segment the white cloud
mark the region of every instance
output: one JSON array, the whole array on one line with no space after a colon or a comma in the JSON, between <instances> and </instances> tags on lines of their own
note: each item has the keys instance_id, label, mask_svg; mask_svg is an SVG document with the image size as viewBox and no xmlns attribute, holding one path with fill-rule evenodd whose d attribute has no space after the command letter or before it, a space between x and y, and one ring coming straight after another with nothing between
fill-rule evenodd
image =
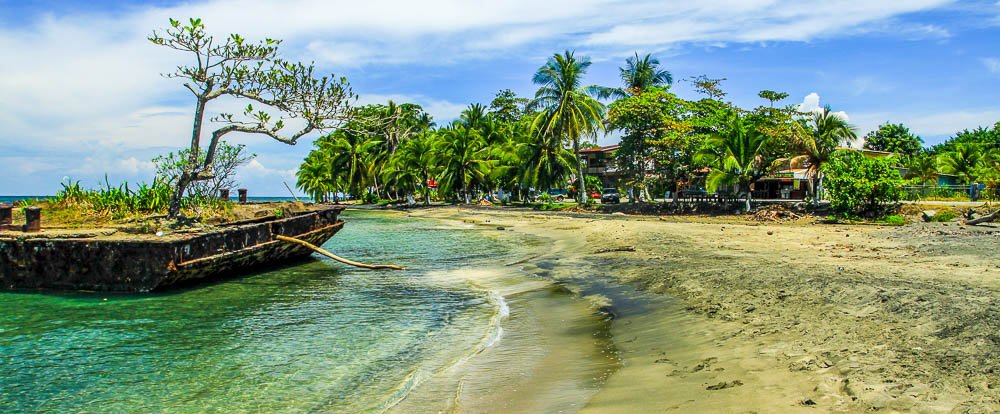
<instances>
[{"instance_id":1,"label":"white cloud","mask_svg":"<svg viewBox=\"0 0 1000 414\"><path fill-rule=\"evenodd\" d=\"M853 94L856 96L874 93L884 93L893 90L893 88L887 81L871 76L860 76L849 80L850 84L853 88Z\"/></svg>"},{"instance_id":2,"label":"white cloud","mask_svg":"<svg viewBox=\"0 0 1000 414\"><path fill-rule=\"evenodd\" d=\"M800 112L815 113L822 111L822 107L820 104L820 97L818 93L813 92L804 97L802 102L796 107ZM834 111L832 114L846 121L850 121L850 118L846 112L842 111Z\"/></svg>"},{"instance_id":3,"label":"white cloud","mask_svg":"<svg viewBox=\"0 0 1000 414\"><path fill-rule=\"evenodd\" d=\"M117 165L119 170L133 174L138 174L141 172L151 172L155 170L155 165L149 160L140 160L135 157L129 157L125 159L118 160Z\"/></svg>"},{"instance_id":4,"label":"white cloud","mask_svg":"<svg viewBox=\"0 0 1000 414\"><path fill-rule=\"evenodd\" d=\"M391 100L397 103L414 103L420 105L426 112L430 114L438 125L442 125L458 118L462 111L468 107L468 104L462 103L456 103L445 100L431 98L421 95L406 95L402 94L382 95L362 95L358 103L363 105L374 104L384 104Z\"/></svg>"},{"instance_id":5,"label":"white cloud","mask_svg":"<svg viewBox=\"0 0 1000 414\"><path fill-rule=\"evenodd\" d=\"M279 169L267 167L256 158L248 163L241 175L254 177L271 176L275 176L286 179L292 178L298 169Z\"/></svg>"},{"instance_id":6,"label":"white cloud","mask_svg":"<svg viewBox=\"0 0 1000 414\"><path fill-rule=\"evenodd\" d=\"M649 9L650 14L631 20L618 20L618 24L588 36L586 43L596 45L666 45L678 42L714 42L803 41L840 35L852 31L868 31L873 23L882 23L900 14L924 10L945 5L950 1L928 0L904 2L850 1L826 2L799 2L768 0L750 1L692 2L669 2ZM922 30L931 33L933 28L926 27ZM895 32L899 27L891 27Z\"/></svg>"},{"instance_id":7,"label":"white cloud","mask_svg":"<svg viewBox=\"0 0 1000 414\"><path fill-rule=\"evenodd\" d=\"M993 74L1000 74L1000 59L996 58L982 58L981 61L988 71Z\"/></svg>"},{"instance_id":8,"label":"white cloud","mask_svg":"<svg viewBox=\"0 0 1000 414\"><path fill-rule=\"evenodd\" d=\"M798 111L803 112L812 112L819 111L821 108L819 104L820 98L817 92L812 92L803 98L803 101L797 107Z\"/></svg>"},{"instance_id":9,"label":"white cloud","mask_svg":"<svg viewBox=\"0 0 1000 414\"><path fill-rule=\"evenodd\" d=\"M798 111L809 113L818 113L822 111L823 107L820 103L820 97L818 93L812 92L803 98L803 101L797 107ZM831 114L848 122L851 122L851 119L845 111L833 111ZM852 146L858 147L861 143L863 134L861 134L859 129L858 139L848 143Z\"/></svg>"}]
</instances>

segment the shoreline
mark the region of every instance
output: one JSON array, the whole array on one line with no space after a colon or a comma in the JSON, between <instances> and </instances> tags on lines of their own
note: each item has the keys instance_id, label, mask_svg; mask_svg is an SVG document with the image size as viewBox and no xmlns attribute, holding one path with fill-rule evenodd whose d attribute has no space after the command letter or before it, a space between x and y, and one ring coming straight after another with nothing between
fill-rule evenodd
<instances>
[{"instance_id":1,"label":"shoreline","mask_svg":"<svg viewBox=\"0 0 1000 414\"><path fill-rule=\"evenodd\" d=\"M612 339L624 363L585 405L583 412L628 412L638 410L803 412L807 410L848 411L990 412L1000 409L1000 387L994 375L1000 367L1000 338L996 338L1000 301L999 260L989 256L1000 244L1000 233L990 228L971 230L933 223L896 227L817 225L804 222L758 223L730 217L614 217L605 215L567 214L456 207L408 211L409 216L462 222L500 228L550 240L551 250L523 260L523 266L572 289L599 309L605 302L616 317L611 325ZM617 297L606 298L608 290L619 290Z\"/></svg>"},{"instance_id":2,"label":"shoreline","mask_svg":"<svg viewBox=\"0 0 1000 414\"><path fill-rule=\"evenodd\" d=\"M435 355L420 364L399 388L398 396L388 399L379 412L576 412L593 396L602 381L619 365L606 334L595 337L593 333L607 331L607 317L594 312L589 303L581 300L563 286L549 279L537 277L514 264L534 255L532 249L547 246L539 238L515 233L484 232L475 225L457 220L428 219L431 228L441 228L485 235L491 242L511 246L509 250L471 266L461 265L451 269L431 272L421 279L430 286L470 289L479 292L477 301L488 303L494 308L488 324L476 329L449 332L449 336L474 341L475 345L456 354ZM392 217L407 217L399 212L390 212Z\"/></svg>"}]
</instances>

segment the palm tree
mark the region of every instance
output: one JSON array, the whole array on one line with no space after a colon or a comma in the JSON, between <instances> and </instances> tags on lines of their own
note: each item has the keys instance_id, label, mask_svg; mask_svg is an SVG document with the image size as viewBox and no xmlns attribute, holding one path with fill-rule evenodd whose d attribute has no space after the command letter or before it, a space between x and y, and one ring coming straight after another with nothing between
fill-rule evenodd
<instances>
[{"instance_id":1,"label":"palm tree","mask_svg":"<svg viewBox=\"0 0 1000 414\"><path fill-rule=\"evenodd\" d=\"M937 157L938 163L938 168L940 172L957 176L965 183L970 183L975 181L978 171L982 164L984 154L981 146L973 143L956 143L951 151L942 153Z\"/></svg>"},{"instance_id":2,"label":"palm tree","mask_svg":"<svg viewBox=\"0 0 1000 414\"><path fill-rule=\"evenodd\" d=\"M932 184L936 184L938 175L937 166L937 161L934 156L927 154L920 154L910 158L907 164L907 175L903 178L912 179L916 179L923 185Z\"/></svg>"},{"instance_id":3,"label":"palm tree","mask_svg":"<svg viewBox=\"0 0 1000 414\"><path fill-rule=\"evenodd\" d=\"M433 123L429 115L424 112L421 106L410 103L397 104L392 100L377 114L381 123L380 134L387 148L388 154L392 154L400 144L420 131L428 129Z\"/></svg>"},{"instance_id":4,"label":"palm tree","mask_svg":"<svg viewBox=\"0 0 1000 414\"><path fill-rule=\"evenodd\" d=\"M428 205L430 201L430 188L428 184L437 166L439 151L437 146L440 142L435 134L429 131L424 131L423 133L404 143L393 156L393 165L390 169L390 174L395 182L400 183L407 189L415 189L413 184L418 182L424 196L424 204Z\"/></svg>"},{"instance_id":5,"label":"palm tree","mask_svg":"<svg viewBox=\"0 0 1000 414\"><path fill-rule=\"evenodd\" d=\"M769 139L768 135L763 132L746 117L735 110L731 110L724 120L719 132L711 135L705 140L705 148L696 154L695 161L712 167L705 186L713 193L719 186L735 184L746 196L746 209L750 210L751 195L751 185L766 173L768 167L764 161L763 150Z\"/></svg>"},{"instance_id":6,"label":"palm tree","mask_svg":"<svg viewBox=\"0 0 1000 414\"><path fill-rule=\"evenodd\" d=\"M607 94L607 88L581 85L582 79L591 63L588 59L577 59L571 51L566 51L562 54L556 54L537 70L532 81L541 86L529 106L531 110L540 109L539 113L536 117L534 123L540 134L571 142L573 151L577 159L577 177L580 183L580 202L585 204L587 195L582 159L579 153L581 136L595 137L603 129L602 120L606 108L594 98Z\"/></svg>"},{"instance_id":7,"label":"palm tree","mask_svg":"<svg viewBox=\"0 0 1000 414\"><path fill-rule=\"evenodd\" d=\"M813 203L818 203L823 193L823 181L822 166L828 162L834 151L844 143L857 138L856 129L840 116L832 112L830 106L826 106L813 114L808 119L804 130L797 125L791 125L797 129L791 136L793 145L800 155L787 159L777 161L780 162L787 162L789 168L807 168L806 172L813 195Z\"/></svg>"},{"instance_id":8,"label":"palm tree","mask_svg":"<svg viewBox=\"0 0 1000 414\"><path fill-rule=\"evenodd\" d=\"M488 156L489 150L476 129L470 128L457 122L450 127L440 130L442 134L442 140L440 147L441 159L445 161L441 166L442 170L439 177L440 189L445 192L460 192L466 203L470 202L471 187L475 184L482 183L489 163Z\"/></svg>"},{"instance_id":9,"label":"palm tree","mask_svg":"<svg viewBox=\"0 0 1000 414\"><path fill-rule=\"evenodd\" d=\"M535 139L528 140L518 145L518 150L521 166L519 178L522 183L542 189L554 188L572 172L574 163L574 154L565 148L557 138L549 135L540 135Z\"/></svg>"},{"instance_id":10,"label":"palm tree","mask_svg":"<svg viewBox=\"0 0 1000 414\"><path fill-rule=\"evenodd\" d=\"M381 140L373 138L368 138L365 134L348 129L343 129L337 131L321 140L320 145L324 152L330 154L330 161L333 174L344 182L349 193L359 199L367 185L373 181L372 169L376 164L373 159L373 154L382 144Z\"/></svg>"},{"instance_id":11,"label":"palm tree","mask_svg":"<svg viewBox=\"0 0 1000 414\"><path fill-rule=\"evenodd\" d=\"M619 67L620 76L625 86L624 90L621 90L621 96L628 94L637 95L651 87L672 85L673 81L672 74L666 70L662 70L658 68L660 63L658 59L652 58L650 54L640 57L636 51L635 56L627 58L625 67Z\"/></svg>"},{"instance_id":12,"label":"palm tree","mask_svg":"<svg viewBox=\"0 0 1000 414\"><path fill-rule=\"evenodd\" d=\"M459 122L463 125L470 128L479 129L483 123L488 119L486 106L476 103L474 104L470 104L460 115Z\"/></svg>"},{"instance_id":13,"label":"palm tree","mask_svg":"<svg viewBox=\"0 0 1000 414\"><path fill-rule=\"evenodd\" d=\"M309 194L312 199L316 202L325 202L329 201L329 193L336 191L335 180L331 172L330 163L323 151L311 151L296 173L296 187Z\"/></svg>"}]
</instances>

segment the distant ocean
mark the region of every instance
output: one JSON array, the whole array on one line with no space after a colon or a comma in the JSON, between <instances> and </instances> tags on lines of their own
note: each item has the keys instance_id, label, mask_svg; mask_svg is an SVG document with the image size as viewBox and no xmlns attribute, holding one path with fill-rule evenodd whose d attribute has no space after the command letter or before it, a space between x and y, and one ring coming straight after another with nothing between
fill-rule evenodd
<instances>
[{"instance_id":1,"label":"distant ocean","mask_svg":"<svg viewBox=\"0 0 1000 414\"><path fill-rule=\"evenodd\" d=\"M41 199L47 199L53 196L0 196L0 203L9 204L22 200ZM286 197L248 197L248 202L272 202L295 201L295 198L284 196ZM311 201L307 196L299 197L299 201ZM234 201L235 197L233 197Z\"/></svg>"}]
</instances>

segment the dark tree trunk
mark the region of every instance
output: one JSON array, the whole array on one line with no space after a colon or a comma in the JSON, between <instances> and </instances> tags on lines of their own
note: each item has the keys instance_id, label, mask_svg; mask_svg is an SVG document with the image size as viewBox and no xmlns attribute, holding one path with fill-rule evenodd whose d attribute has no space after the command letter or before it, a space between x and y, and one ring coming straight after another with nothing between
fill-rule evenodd
<instances>
[{"instance_id":1,"label":"dark tree trunk","mask_svg":"<svg viewBox=\"0 0 1000 414\"><path fill-rule=\"evenodd\" d=\"M587 199L585 178L582 163L582 159L580 155L579 148L579 137L573 139L573 149L576 156L577 161L578 183L578 194L579 192L578 202L581 204L585 204Z\"/></svg>"},{"instance_id":2,"label":"dark tree trunk","mask_svg":"<svg viewBox=\"0 0 1000 414\"><path fill-rule=\"evenodd\" d=\"M196 107L193 124L190 153L188 163L178 180L176 187L170 201L168 211L168 217L172 219L177 217L180 211L182 199L187 188L196 176L195 169L198 163L198 158L200 150L200 139L205 107L207 102L203 97L199 96L196 103Z\"/></svg>"},{"instance_id":3,"label":"dark tree trunk","mask_svg":"<svg viewBox=\"0 0 1000 414\"><path fill-rule=\"evenodd\" d=\"M428 174L425 170L423 173L424 201L425 206L430 204L429 200L430 194L430 188L428 184L429 180L429 178Z\"/></svg>"}]
</instances>

